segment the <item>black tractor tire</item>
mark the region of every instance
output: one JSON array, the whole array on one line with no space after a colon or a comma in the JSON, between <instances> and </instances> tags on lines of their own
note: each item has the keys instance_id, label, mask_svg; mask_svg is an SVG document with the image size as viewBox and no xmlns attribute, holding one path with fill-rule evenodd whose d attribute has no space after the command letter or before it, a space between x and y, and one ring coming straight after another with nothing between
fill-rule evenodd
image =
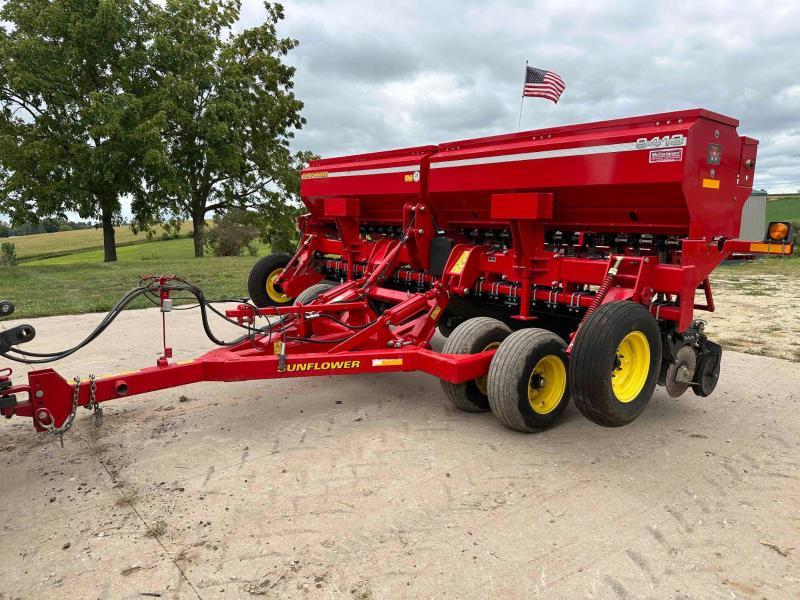
<instances>
[{"instance_id":1,"label":"black tractor tire","mask_svg":"<svg viewBox=\"0 0 800 600\"><path fill-rule=\"evenodd\" d=\"M295 305L302 304L306 305L318 298L318 297L336 286L336 284L328 282L323 282L312 285L304 290L295 298L294 303Z\"/></svg>"},{"instance_id":2,"label":"black tractor tire","mask_svg":"<svg viewBox=\"0 0 800 600\"><path fill-rule=\"evenodd\" d=\"M446 341L442 350L443 354L475 354L496 347L511 334L510 328L499 320L487 317L476 317L465 321L456 327ZM441 380L442 389L452 404L463 411L476 413L489 411L486 383L487 377L485 376L477 379L457 384Z\"/></svg>"},{"instance_id":3,"label":"black tractor tire","mask_svg":"<svg viewBox=\"0 0 800 600\"><path fill-rule=\"evenodd\" d=\"M251 301L258 307L283 306L291 304L292 299L283 294L272 285L272 281L286 266L291 258L288 254L276 253L265 256L255 263L251 269L248 280L248 291Z\"/></svg>"},{"instance_id":4,"label":"black tractor tire","mask_svg":"<svg viewBox=\"0 0 800 600\"><path fill-rule=\"evenodd\" d=\"M651 399L659 376L662 358L661 334L656 320L644 306L628 301L617 301L602 305L590 315L579 329L572 349L569 376L571 394L579 411L588 419L601 426L616 427L628 424L639 416Z\"/></svg>"},{"instance_id":5,"label":"black tractor tire","mask_svg":"<svg viewBox=\"0 0 800 600\"><path fill-rule=\"evenodd\" d=\"M491 410L502 424L517 431L529 433L543 430L553 425L561 416L569 403L568 366L567 345L562 338L547 330L531 328L516 331L502 343L492 359L488 376L488 397Z\"/></svg>"}]
</instances>

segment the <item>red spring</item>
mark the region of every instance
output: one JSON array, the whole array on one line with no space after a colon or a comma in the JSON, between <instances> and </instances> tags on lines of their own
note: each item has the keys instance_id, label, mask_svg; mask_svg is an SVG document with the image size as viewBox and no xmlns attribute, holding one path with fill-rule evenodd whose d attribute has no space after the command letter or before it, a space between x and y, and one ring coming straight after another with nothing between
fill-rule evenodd
<instances>
[{"instance_id":1,"label":"red spring","mask_svg":"<svg viewBox=\"0 0 800 600\"><path fill-rule=\"evenodd\" d=\"M582 325L591 314L595 310L602 304L604 298L612 286L615 277L613 274L609 273L603 281L594 297L592 302L585 312L580 324Z\"/></svg>"},{"instance_id":2,"label":"red spring","mask_svg":"<svg viewBox=\"0 0 800 600\"><path fill-rule=\"evenodd\" d=\"M585 312L583 317L575 330L570 336L570 342L568 346L567 353L571 352L575 337L583 324L591 314L595 310L601 305L605 296L611 288L615 277L615 273L609 272L604 279L594 297L592 302Z\"/></svg>"}]
</instances>

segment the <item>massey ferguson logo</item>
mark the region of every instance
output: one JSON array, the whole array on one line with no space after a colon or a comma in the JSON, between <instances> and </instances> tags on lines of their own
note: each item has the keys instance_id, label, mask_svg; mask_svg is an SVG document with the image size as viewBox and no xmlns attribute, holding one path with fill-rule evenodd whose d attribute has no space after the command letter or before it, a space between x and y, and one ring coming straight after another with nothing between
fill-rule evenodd
<instances>
[{"instance_id":1,"label":"massey ferguson logo","mask_svg":"<svg viewBox=\"0 0 800 600\"><path fill-rule=\"evenodd\" d=\"M675 162L680 162L683 157L683 148L677 148L675 149L671 149L651 150L649 154L649 162L652 163Z\"/></svg>"}]
</instances>

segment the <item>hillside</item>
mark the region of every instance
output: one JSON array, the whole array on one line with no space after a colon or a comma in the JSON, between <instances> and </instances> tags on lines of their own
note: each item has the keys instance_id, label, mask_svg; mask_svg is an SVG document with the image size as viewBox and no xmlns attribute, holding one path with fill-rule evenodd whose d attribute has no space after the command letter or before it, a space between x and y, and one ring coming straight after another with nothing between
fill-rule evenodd
<instances>
[{"instance_id":1,"label":"hillside","mask_svg":"<svg viewBox=\"0 0 800 600\"><path fill-rule=\"evenodd\" d=\"M38 234L1 239L15 243L18 260L22 262L43 258L66 255L85 250L98 249L103 249L103 237L101 228ZM115 227L116 244L118 248L133 244L144 243L148 242L146 235L142 233L135 235L128 225ZM181 234L188 234L191 230L191 223L185 221L182 225ZM157 237L163 233L163 228L157 226L156 231ZM101 252L99 260L103 261Z\"/></svg>"}]
</instances>

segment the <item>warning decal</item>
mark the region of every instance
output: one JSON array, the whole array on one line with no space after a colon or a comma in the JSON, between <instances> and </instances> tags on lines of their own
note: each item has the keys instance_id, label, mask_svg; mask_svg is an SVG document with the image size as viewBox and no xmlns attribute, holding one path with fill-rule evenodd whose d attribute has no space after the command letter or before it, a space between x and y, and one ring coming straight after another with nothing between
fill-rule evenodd
<instances>
[{"instance_id":1,"label":"warning decal","mask_svg":"<svg viewBox=\"0 0 800 600\"><path fill-rule=\"evenodd\" d=\"M683 157L683 148L674 148L670 149L661 149L651 150L649 154L649 162L652 163L675 162L680 162Z\"/></svg>"}]
</instances>

